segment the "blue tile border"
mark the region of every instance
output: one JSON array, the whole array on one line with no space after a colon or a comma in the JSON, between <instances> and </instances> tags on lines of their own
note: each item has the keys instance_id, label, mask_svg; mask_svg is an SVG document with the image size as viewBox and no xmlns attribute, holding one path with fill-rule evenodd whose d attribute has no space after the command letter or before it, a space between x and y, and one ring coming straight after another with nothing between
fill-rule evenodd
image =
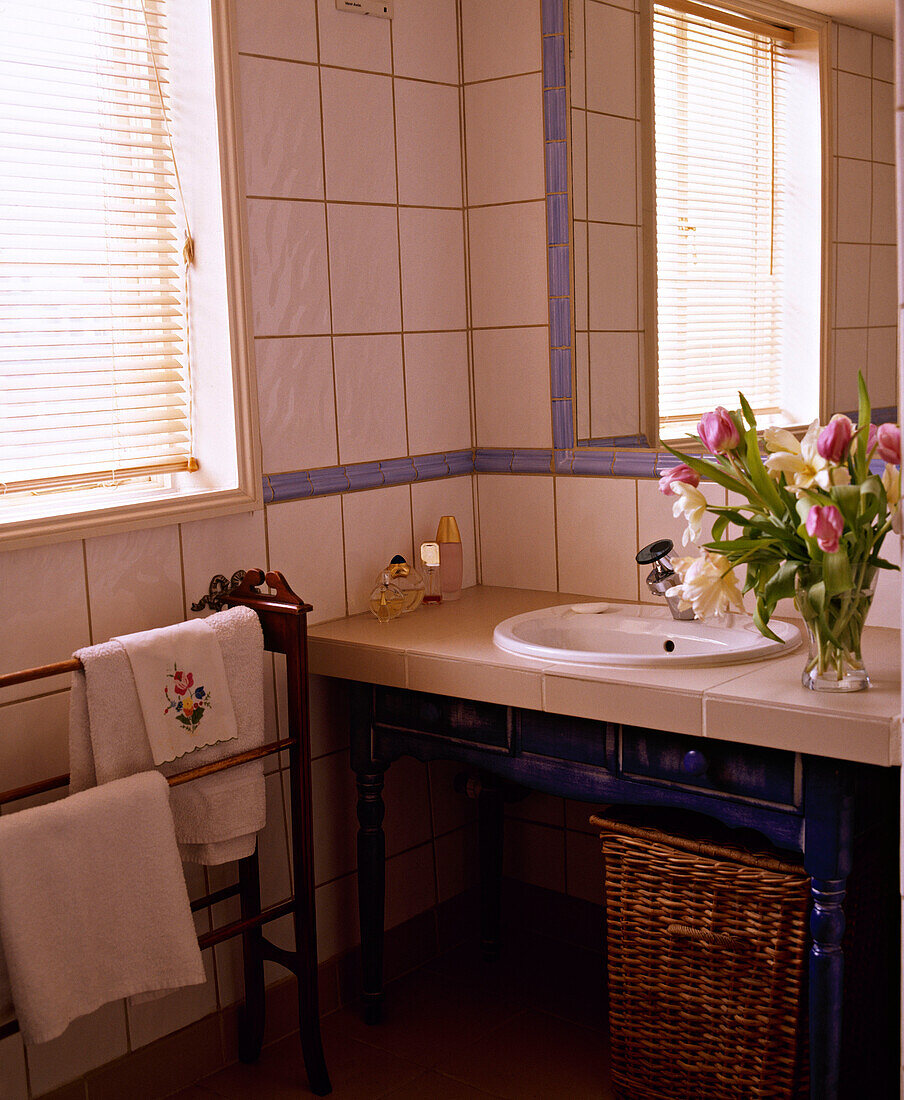
<instances>
[{"instance_id":1,"label":"blue tile border","mask_svg":"<svg viewBox=\"0 0 904 1100\"><path fill-rule=\"evenodd\" d=\"M552 473L552 466L553 456L552 449L518 449L513 452L512 463L510 468L512 473Z\"/></svg>"}]
</instances>

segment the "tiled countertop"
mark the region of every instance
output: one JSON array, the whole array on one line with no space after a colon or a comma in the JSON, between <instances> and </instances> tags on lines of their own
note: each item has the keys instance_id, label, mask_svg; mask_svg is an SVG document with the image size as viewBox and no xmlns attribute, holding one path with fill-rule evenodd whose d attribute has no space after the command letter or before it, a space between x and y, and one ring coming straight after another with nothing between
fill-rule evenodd
<instances>
[{"instance_id":1,"label":"tiled countertop","mask_svg":"<svg viewBox=\"0 0 904 1100\"><path fill-rule=\"evenodd\" d=\"M368 613L309 627L309 668L312 673L570 715L882 765L900 764L900 639L897 630L868 628L864 636L864 659L873 684L867 691L834 696L806 691L799 683L806 650L763 662L705 668L645 669L559 665L506 653L493 645L493 630L501 620L533 609L593 599L582 595L477 586L463 591L460 601L427 607L383 625Z\"/></svg>"}]
</instances>

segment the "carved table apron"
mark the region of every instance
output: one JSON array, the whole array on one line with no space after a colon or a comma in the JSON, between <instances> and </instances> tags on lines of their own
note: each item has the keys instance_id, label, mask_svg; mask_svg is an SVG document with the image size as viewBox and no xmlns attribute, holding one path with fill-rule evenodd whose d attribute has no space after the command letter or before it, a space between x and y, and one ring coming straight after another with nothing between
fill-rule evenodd
<instances>
[{"instance_id":1,"label":"carved table apron","mask_svg":"<svg viewBox=\"0 0 904 1100\"><path fill-rule=\"evenodd\" d=\"M369 1023L379 1022L383 991L384 861L382 778L392 761L405 754L421 760L452 759L479 769L486 777L478 796L482 938L487 955L498 949L502 860L503 798L493 776L549 794L589 802L674 807L706 814L731 827L754 828L779 848L802 854L813 897L810 921L809 1004L811 1098L833 1100L839 1095L841 1044L844 912L842 906L852 862L855 810L889 802L897 770L638 728L408 690L343 681L351 693L351 761L358 787L358 875L364 1014Z\"/></svg>"}]
</instances>

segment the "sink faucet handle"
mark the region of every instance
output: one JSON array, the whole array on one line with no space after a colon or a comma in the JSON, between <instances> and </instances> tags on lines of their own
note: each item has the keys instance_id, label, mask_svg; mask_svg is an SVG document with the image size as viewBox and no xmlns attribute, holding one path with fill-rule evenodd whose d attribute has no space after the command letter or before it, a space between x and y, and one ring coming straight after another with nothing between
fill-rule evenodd
<instances>
[{"instance_id":1,"label":"sink faucet handle","mask_svg":"<svg viewBox=\"0 0 904 1100\"><path fill-rule=\"evenodd\" d=\"M638 564L643 565L654 565L671 553L674 547L673 541L669 539L662 539L653 542L647 545L637 552L635 559Z\"/></svg>"}]
</instances>

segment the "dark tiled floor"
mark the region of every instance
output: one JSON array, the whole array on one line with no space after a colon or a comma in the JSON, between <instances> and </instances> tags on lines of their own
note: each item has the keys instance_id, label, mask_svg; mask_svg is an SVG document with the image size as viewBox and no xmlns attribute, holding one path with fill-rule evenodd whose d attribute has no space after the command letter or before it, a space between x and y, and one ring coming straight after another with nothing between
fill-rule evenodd
<instances>
[{"instance_id":1,"label":"dark tiled floor","mask_svg":"<svg viewBox=\"0 0 904 1100\"><path fill-rule=\"evenodd\" d=\"M387 986L384 1023L367 1028L354 1010L345 1008L322 1020L324 1044L335 1100L466 1100L493 1097L517 1100L611 1100L600 957L588 951L549 940L531 939L510 947L498 963L484 963L476 947L461 947ZM310 1096L295 1034L266 1048L255 1066L233 1065L179 1094L177 1100L282 1100Z\"/></svg>"}]
</instances>

